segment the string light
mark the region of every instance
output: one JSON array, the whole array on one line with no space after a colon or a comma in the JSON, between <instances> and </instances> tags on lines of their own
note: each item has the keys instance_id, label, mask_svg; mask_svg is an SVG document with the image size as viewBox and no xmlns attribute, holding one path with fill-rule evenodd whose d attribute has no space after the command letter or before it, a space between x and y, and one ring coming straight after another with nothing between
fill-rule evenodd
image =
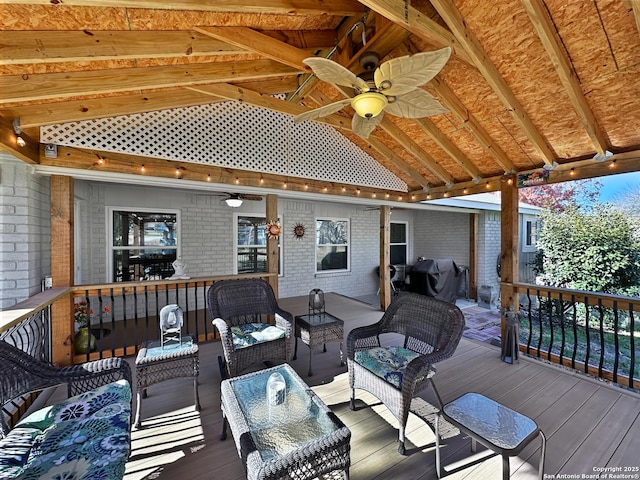
<instances>
[{"instance_id":1,"label":"string light","mask_svg":"<svg viewBox=\"0 0 640 480\"><path fill-rule=\"evenodd\" d=\"M372 196L372 198L376 198L377 197L376 193L373 193Z\"/></svg>"},{"instance_id":2,"label":"string light","mask_svg":"<svg viewBox=\"0 0 640 480\"><path fill-rule=\"evenodd\" d=\"M211 176L209 173L207 176L207 182L211 182Z\"/></svg>"},{"instance_id":3,"label":"string light","mask_svg":"<svg viewBox=\"0 0 640 480\"><path fill-rule=\"evenodd\" d=\"M260 179L260 184L264 184L264 179L262 176Z\"/></svg>"},{"instance_id":4,"label":"string light","mask_svg":"<svg viewBox=\"0 0 640 480\"><path fill-rule=\"evenodd\" d=\"M237 184L241 183L240 182L239 178L237 177L236 176L235 183Z\"/></svg>"},{"instance_id":5,"label":"string light","mask_svg":"<svg viewBox=\"0 0 640 480\"><path fill-rule=\"evenodd\" d=\"M361 191L359 188L356 190L356 195L360 195Z\"/></svg>"},{"instance_id":6,"label":"string light","mask_svg":"<svg viewBox=\"0 0 640 480\"><path fill-rule=\"evenodd\" d=\"M575 169L573 168L570 169L570 174L571 176L575 176L576 172L575 174Z\"/></svg>"},{"instance_id":7,"label":"string light","mask_svg":"<svg viewBox=\"0 0 640 480\"><path fill-rule=\"evenodd\" d=\"M323 193L324 191L326 193L328 190L329 189L325 186L323 189Z\"/></svg>"},{"instance_id":8,"label":"string light","mask_svg":"<svg viewBox=\"0 0 640 480\"><path fill-rule=\"evenodd\" d=\"M287 188L287 184L286 180L283 184L283 188L286 189Z\"/></svg>"},{"instance_id":9,"label":"string light","mask_svg":"<svg viewBox=\"0 0 640 480\"><path fill-rule=\"evenodd\" d=\"M307 190L308 190L309 187L308 184L305 184L304 189Z\"/></svg>"},{"instance_id":10,"label":"string light","mask_svg":"<svg viewBox=\"0 0 640 480\"><path fill-rule=\"evenodd\" d=\"M140 169L142 170L140 171L144 173L145 171L145 166L146 165L142 164Z\"/></svg>"}]
</instances>

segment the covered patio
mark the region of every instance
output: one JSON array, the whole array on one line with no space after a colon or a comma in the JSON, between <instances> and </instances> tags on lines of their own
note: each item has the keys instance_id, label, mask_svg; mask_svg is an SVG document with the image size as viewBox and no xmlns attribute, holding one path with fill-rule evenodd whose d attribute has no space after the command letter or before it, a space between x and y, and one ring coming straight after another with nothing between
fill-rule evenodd
<instances>
[{"instance_id":1,"label":"covered patio","mask_svg":"<svg viewBox=\"0 0 640 480\"><path fill-rule=\"evenodd\" d=\"M525 357L515 366L500 361L498 347L464 337L454 356L438 365L435 379L444 402L448 402L468 391L479 392L533 418L548 436L545 475L598 475L597 468L618 467L638 468L637 452L640 447L640 398L637 394L543 362ZM200 412L194 411L190 379L177 379L149 388L149 398L144 400L145 428L133 432L133 452L127 467L126 479L189 477L195 479L208 479L212 474L230 480L246 478L232 438L221 442L220 380L216 358L221 352L219 341L201 346ZM375 398L363 391L357 391L357 411L349 410L349 391L346 367L339 367L338 344L330 343L325 354L317 347L314 357L314 376L307 377L307 349L303 344L297 360L290 362L300 375L351 430L351 480L436 479L433 426L434 410L430 389L413 403L417 415L411 415L407 429L407 456L398 455L395 420ZM443 429L443 461L450 479L493 479L500 477L501 461L498 455L468 466L489 453L480 448L478 457L470 453L470 439L451 427ZM331 293L327 298L327 309L345 320L345 336L351 328L377 321L381 315L374 307ZM536 479L539 456L538 442L534 442L517 457L511 459L511 479ZM282 300L282 305L294 314L307 313L306 296Z\"/></svg>"}]
</instances>

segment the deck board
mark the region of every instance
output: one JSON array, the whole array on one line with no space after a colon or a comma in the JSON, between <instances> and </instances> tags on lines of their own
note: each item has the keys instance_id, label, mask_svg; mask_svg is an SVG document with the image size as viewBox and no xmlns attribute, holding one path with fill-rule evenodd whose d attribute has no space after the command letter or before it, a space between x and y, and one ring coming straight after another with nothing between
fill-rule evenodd
<instances>
[{"instance_id":1,"label":"deck board","mask_svg":"<svg viewBox=\"0 0 640 480\"><path fill-rule=\"evenodd\" d=\"M535 359L522 357L518 364L510 365L500 361L500 350L486 343L463 339L455 355L438 365L435 381L445 403L468 391L479 392L535 419L549 438L546 474L579 474L600 466L636 466L640 464L640 396ZM143 429L133 432L133 454L127 466L126 480L189 478L199 480L218 478L233 480L246 478L232 438L221 442L220 379L216 357L222 352L219 342L201 344L200 358L201 372L199 380L201 412L194 412L192 380L173 380L150 387L148 399L143 400ZM433 424L434 398L429 388L415 401L419 416L411 414L407 429L407 457L397 454L397 432L394 419L375 397L361 390L356 390L357 410L351 411L348 404L350 395L347 368L339 366L339 344L329 343L325 354L321 348L313 349L314 376L307 377L308 347L300 342L297 360L290 363L300 375L352 431L350 480L436 480ZM442 459L445 465L461 466L460 470L447 476L447 480L479 480L501 478L501 458L494 456L471 465L470 440L452 428L443 441ZM327 310L345 320L345 337L352 328L377 321L382 313L368 305L333 294L326 294ZM533 442L518 457L510 459L513 480L536 480L539 455L538 442ZM295 315L306 313L306 298L284 299L285 307Z\"/></svg>"}]
</instances>

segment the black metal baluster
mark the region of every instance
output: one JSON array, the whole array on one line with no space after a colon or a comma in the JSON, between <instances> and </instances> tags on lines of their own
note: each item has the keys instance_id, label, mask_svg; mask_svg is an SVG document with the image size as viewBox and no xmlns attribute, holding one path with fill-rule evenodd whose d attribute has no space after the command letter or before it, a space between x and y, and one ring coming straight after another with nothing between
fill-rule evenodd
<instances>
[{"instance_id":1,"label":"black metal baluster","mask_svg":"<svg viewBox=\"0 0 640 480\"><path fill-rule=\"evenodd\" d=\"M547 360L551 361L551 355L554 339L553 316L554 304L550 290L547 294L547 302L548 318L550 335L549 342L549 346L547 352Z\"/></svg>"},{"instance_id":2,"label":"black metal baluster","mask_svg":"<svg viewBox=\"0 0 640 480\"><path fill-rule=\"evenodd\" d=\"M578 347L577 324L577 308L576 299L573 293L571 297L572 305L572 320L573 342L573 350L571 360L571 365L573 369L575 369L577 352Z\"/></svg>"},{"instance_id":3,"label":"black metal baluster","mask_svg":"<svg viewBox=\"0 0 640 480\"><path fill-rule=\"evenodd\" d=\"M618 335L619 325L618 306L617 301L614 300L613 304L614 326L614 354L613 377L613 382L617 383L618 370L619 366L619 358L620 354L619 345L619 337Z\"/></svg>"},{"instance_id":4,"label":"black metal baluster","mask_svg":"<svg viewBox=\"0 0 640 480\"><path fill-rule=\"evenodd\" d=\"M531 354L530 353L532 338L533 321L532 320L532 306L531 293L531 289L527 288L528 313L527 316L529 325L528 328L527 349L526 350L527 354Z\"/></svg>"},{"instance_id":5,"label":"black metal baluster","mask_svg":"<svg viewBox=\"0 0 640 480\"><path fill-rule=\"evenodd\" d=\"M586 348L584 364L584 369L585 373L588 373L588 368L590 357L591 346L590 329L590 313L589 306L588 297L586 297L584 302L585 306L585 324L586 344Z\"/></svg>"},{"instance_id":6,"label":"black metal baluster","mask_svg":"<svg viewBox=\"0 0 640 480\"><path fill-rule=\"evenodd\" d=\"M599 324L600 346L600 357L598 367L598 376L602 379L602 374L604 362L605 355L604 324L604 313L601 299L598 299L598 310L600 318L599 319Z\"/></svg>"},{"instance_id":7,"label":"black metal baluster","mask_svg":"<svg viewBox=\"0 0 640 480\"><path fill-rule=\"evenodd\" d=\"M635 361L636 357L635 348L635 340L634 335L635 329L634 314L633 305L631 302L629 305L629 331L630 353L629 381L629 387L634 388L634 383Z\"/></svg>"}]
</instances>

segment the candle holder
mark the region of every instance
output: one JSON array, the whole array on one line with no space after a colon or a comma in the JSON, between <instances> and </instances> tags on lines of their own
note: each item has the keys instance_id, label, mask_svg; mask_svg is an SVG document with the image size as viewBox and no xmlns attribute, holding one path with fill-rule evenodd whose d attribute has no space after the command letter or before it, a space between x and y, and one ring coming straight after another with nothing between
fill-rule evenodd
<instances>
[{"instance_id":1,"label":"candle holder","mask_svg":"<svg viewBox=\"0 0 640 480\"><path fill-rule=\"evenodd\" d=\"M318 289L312 289L309 293L309 315L323 315L325 312L325 305L324 294L322 290Z\"/></svg>"}]
</instances>

